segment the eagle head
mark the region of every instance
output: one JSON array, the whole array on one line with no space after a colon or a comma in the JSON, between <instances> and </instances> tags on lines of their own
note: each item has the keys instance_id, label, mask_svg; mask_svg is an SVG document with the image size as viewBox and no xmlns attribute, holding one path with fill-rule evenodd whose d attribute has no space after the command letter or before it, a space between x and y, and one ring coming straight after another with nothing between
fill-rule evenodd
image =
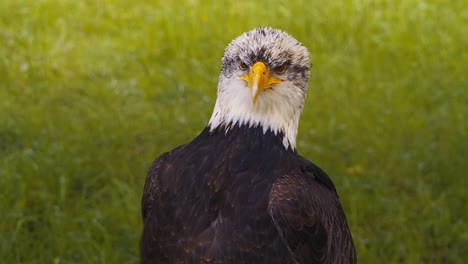
<instances>
[{"instance_id":1,"label":"eagle head","mask_svg":"<svg viewBox=\"0 0 468 264\"><path fill-rule=\"evenodd\" d=\"M277 29L267 28L257 28L243 34L232 41L226 48L222 61L222 67L218 87L218 93L214 111L209 123L211 130L223 125L227 131L236 126L262 126L264 132L270 130L276 134L280 133L283 137L283 144L287 147L295 148L298 123L307 93L308 87L310 64L309 52L302 44L285 32Z\"/></svg>"}]
</instances>

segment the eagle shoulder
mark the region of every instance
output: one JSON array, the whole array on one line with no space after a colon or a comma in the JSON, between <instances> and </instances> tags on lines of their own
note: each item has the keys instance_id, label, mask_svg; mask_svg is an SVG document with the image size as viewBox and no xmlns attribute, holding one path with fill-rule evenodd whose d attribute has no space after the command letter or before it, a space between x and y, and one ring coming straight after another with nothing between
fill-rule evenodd
<instances>
[{"instance_id":1,"label":"eagle shoulder","mask_svg":"<svg viewBox=\"0 0 468 264\"><path fill-rule=\"evenodd\" d=\"M150 168L147 174L144 187L141 205L143 220L144 222L155 203L157 203L159 199L161 189L159 181L162 172L167 165L168 160L169 152L161 155L155 159Z\"/></svg>"},{"instance_id":2,"label":"eagle shoulder","mask_svg":"<svg viewBox=\"0 0 468 264\"><path fill-rule=\"evenodd\" d=\"M273 183L269 198L268 211L283 240L286 244L291 255L298 263L356 263L356 258L353 243L346 219L333 183L325 172L312 163L300 158L302 161L298 169L284 174Z\"/></svg>"}]
</instances>

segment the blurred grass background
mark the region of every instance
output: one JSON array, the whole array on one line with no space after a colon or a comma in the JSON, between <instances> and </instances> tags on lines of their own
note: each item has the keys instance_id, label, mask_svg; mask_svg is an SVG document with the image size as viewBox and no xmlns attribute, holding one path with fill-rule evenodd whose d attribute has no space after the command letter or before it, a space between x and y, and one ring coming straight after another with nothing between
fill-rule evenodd
<instances>
[{"instance_id":1,"label":"blurred grass background","mask_svg":"<svg viewBox=\"0 0 468 264\"><path fill-rule=\"evenodd\" d=\"M312 54L313 64L309 95L301 121L298 139L298 152L327 171L337 186L354 238L360 263L468 263L467 155L468 13L465 1L389 1L216 1L145 1L1 0L0 5L0 235L0 258L2 263L138 263L138 242L141 230L140 199L147 169L156 156L190 140L200 132L207 123L214 105L220 62L225 46L238 35L257 26L273 26L287 31L306 45Z\"/></svg>"}]
</instances>

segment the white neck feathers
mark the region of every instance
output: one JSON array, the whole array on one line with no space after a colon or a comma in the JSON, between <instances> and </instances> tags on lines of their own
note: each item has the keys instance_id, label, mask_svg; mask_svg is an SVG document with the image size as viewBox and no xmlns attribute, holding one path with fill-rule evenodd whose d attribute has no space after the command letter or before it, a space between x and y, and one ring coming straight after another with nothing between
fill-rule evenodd
<instances>
[{"instance_id":1,"label":"white neck feathers","mask_svg":"<svg viewBox=\"0 0 468 264\"><path fill-rule=\"evenodd\" d=\"M250 90L246 85L244 81L240 79L228 79L221 76L218 89L218 95L214 110L209 123L210 131L222 125L226 126L226 134L234 126L250 126L248 127L262 126L264 134L269 130L276 134L281 133L283 136L283 144L286 149L289 147L294 150L296 146L296 139L300 115L305 99L302 92L294 92L296 87L291 87L292 83L284 82L274 87L274 91L271 89L264 90L259 96L255 105L252 102L252 95Z\"/></svg>"}]
</instances>

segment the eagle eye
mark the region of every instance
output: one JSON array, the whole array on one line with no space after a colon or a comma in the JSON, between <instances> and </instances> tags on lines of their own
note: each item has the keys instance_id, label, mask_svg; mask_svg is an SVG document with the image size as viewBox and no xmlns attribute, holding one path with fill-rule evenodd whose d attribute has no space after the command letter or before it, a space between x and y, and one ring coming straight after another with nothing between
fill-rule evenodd
<instances>
[{"instance_id":1,"label":"eagle eye","mask_svg":"<svg viewBox=\"0 0 468 264\"><path fill-rule=\"evenodd\" d=\"M247 69L247 65L242 61L240 61L239 66L240 69L242 70L246 70Z\"/></svg>"},{"instance_id":2,"label":"eagle eye","mask_svg":"<svg viewBox=\"0 0 468 264\"><path fill-rule=\"evenodd\" d=\"M282 65L278 67L274 68L274 72L278 74L282 74L285 73L286 69L287 69L287 65L285 64Z\"/></svg>"}]
</instances>

